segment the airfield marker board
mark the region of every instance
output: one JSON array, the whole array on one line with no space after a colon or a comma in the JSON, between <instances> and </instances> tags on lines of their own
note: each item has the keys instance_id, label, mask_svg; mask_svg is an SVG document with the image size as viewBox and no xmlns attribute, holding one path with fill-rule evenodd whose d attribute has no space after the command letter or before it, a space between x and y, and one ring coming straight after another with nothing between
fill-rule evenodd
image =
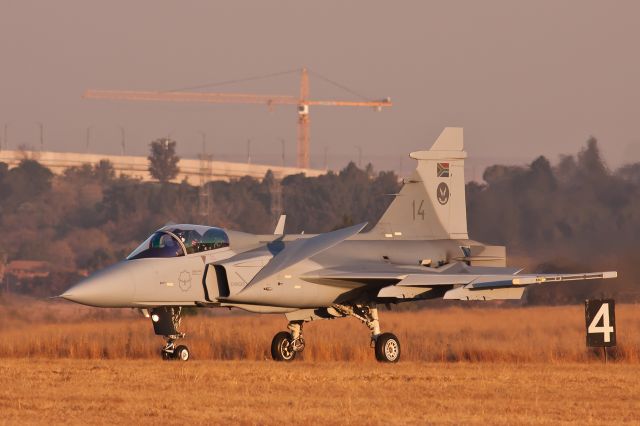
<instances>
[{"instance_id":1,"label":"airfield marker board","mask_svg":"<svg viewBox=\"0 0 640 426\"><path fill-rule=\"evenodd\" d=\"M616 345L615 304L614 299L597 299L595 300L585 300L585 314L586 336L586 342L588 347L603 347L605 364L607 359L607 347L611 347Z\"/></svg>"}]
</instances>

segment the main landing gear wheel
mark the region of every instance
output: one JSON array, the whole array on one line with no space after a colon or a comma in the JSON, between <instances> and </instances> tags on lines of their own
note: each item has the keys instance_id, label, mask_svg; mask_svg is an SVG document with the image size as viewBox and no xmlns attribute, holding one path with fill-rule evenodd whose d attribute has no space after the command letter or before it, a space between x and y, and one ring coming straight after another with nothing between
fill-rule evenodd
<instances>
[{"instance_id":1,"label":"main landing gear wheel","mask_svg":"<svg viewBox=\"0 0 640 426\"><path fill-rule=\"evenodd\" d=\"M278 361L291 361L296 357L296 352L294 349L292 336L289 332L283 331L276 334L272 340L271 349L271 353L273 360Z\"/></svg>"},{"instance_id":2,"label":"main landing gear wheel","mask_svg":"<svg viewBox=\"0 0 640 426\"><path fill-rule=\"evenodd\" d=\"M377 336L375 343L375 356L378 361L383 362L395 363L399 361L401 352L399 339L394 334L390 333L384 333Z\"/></svg>"}]
</instances>

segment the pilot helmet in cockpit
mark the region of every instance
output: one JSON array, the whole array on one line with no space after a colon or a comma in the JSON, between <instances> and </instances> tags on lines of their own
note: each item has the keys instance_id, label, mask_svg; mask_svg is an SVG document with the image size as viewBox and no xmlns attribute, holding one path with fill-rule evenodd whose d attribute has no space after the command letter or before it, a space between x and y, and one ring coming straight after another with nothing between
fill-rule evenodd
<instances>
[{"instance_id":1,"label":"pilot helmet in cockpit","mask_svg":"<svg viewBox=\"0 0 640 426\"><path fill-rule=\"evenodd\" d=\"M198 252L198 246L200 243L201 236L198 232L194 230L190 230L174 229L172 233L181 240L187 250L187 253L191 253Z\"/></svg>"}]
</instances>

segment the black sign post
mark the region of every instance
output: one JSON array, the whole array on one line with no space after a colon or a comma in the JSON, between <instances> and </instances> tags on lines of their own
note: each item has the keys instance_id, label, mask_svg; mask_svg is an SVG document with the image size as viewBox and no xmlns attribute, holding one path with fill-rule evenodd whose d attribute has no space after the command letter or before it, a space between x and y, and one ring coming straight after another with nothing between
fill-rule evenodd
<instances>
[{"instance_id":1,"label":"black sign post","mask_svg":"<svg viewBox=\"0 0 640 426\"><path fill-rule=\"evenodd\" d=\"M607 359L607 347L612 347L616 345L615 305L614 299L599 299L595 300L585 300L585 307L586 341L588 347L603 347L605 364Z\"/></svg>"}]
</instances>

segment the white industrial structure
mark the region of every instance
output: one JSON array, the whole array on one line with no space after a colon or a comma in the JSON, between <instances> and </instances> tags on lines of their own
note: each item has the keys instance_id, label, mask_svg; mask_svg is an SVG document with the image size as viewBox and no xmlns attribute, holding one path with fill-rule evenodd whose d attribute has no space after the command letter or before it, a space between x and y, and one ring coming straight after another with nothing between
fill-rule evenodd
<instances>
[{"instance_id":1,"label":"white industrial structure","mask_svg":"<svg viewBox=\"0 0 640 426\"><path fill-rule=\"evenodd\" d=\"M148 170L149 163L147 157L142 156L111 155L70 152L59 152L12 150L2 150L0 154L0 162L8 163L10 169L15 167L24 159L33 159L49 169L56 174L62 174L66 168L87 164L96 165L102 160L107 160L111 162L117 175L125 175L147 181L153 180ZM172 182L180 182L185 181L193 185L202 185L203 181L227 181L247 176L262 180L268 170L272 171L276 179L281 179L289 175L303 173L307 176L313 177L325 174L325 170L246 163L206 160L207 165L203 165L203 159L189 159L181 158L178 165L180 172Z\"/></svg>"}]
</instances>

